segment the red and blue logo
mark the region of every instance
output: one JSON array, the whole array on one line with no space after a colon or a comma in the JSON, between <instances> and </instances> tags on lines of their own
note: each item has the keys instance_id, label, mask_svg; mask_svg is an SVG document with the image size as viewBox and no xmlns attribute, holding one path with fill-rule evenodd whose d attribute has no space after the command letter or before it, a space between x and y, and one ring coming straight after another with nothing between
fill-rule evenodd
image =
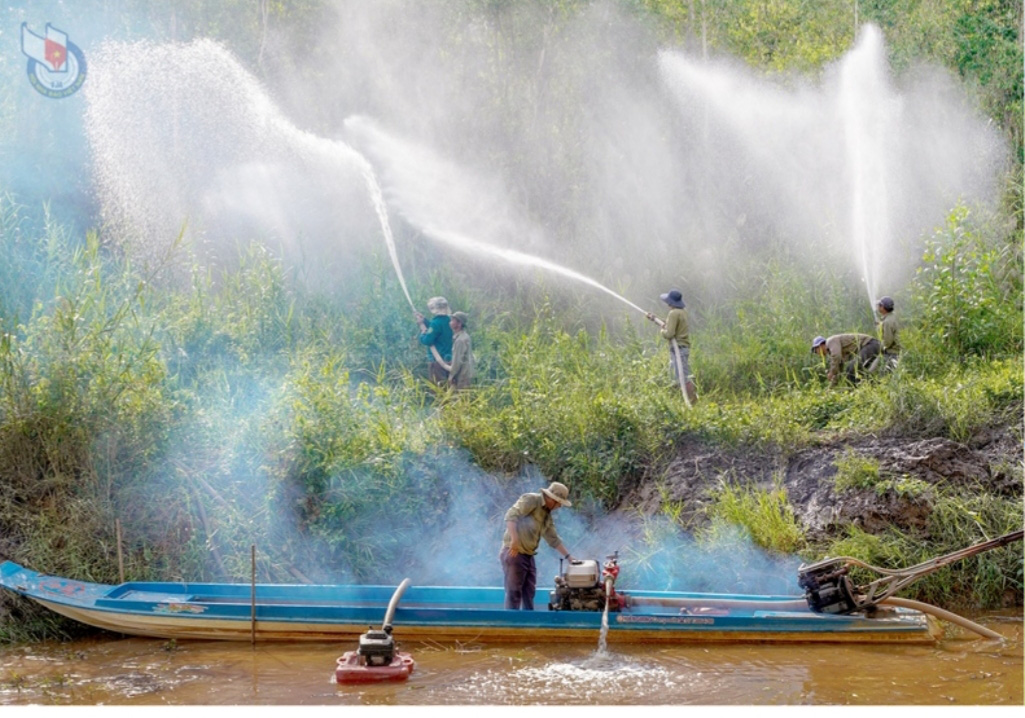
<instances>
[{"instance_id":1,"label":"red and blue logo","mask_svg":"<svg viewBox=\"0 0 1025 718\"><path fill-rule=\"evenodd\" d=\"M37 35L28 29L27 23L23 23L21 29L21 43L22 51L29 59L27 69L30 82L37 91L47 97L58 99L70 96L80 89L86 78L86 64L84 55L79 48L68 40L67 34L47 23L44 36Z\"/></svg>"}]
</instances>

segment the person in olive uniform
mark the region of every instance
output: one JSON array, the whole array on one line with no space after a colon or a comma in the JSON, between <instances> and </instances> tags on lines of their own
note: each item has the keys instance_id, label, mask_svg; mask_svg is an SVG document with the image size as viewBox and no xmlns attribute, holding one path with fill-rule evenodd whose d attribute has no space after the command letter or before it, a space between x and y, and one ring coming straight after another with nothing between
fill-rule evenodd
<instances>
[{"instance_id":1,"label":"person in olive uniform","mask_svg":"<svg viewBox=\"0 0 1025 718\"><path fill-rule=\"evenodd\" d=\"M690 343L688 318L681 292L675 289L659 296L670 308L665 320L659 319L651 313L647 313L647 318L657 324L661 329L661 335L669 341L670 359L670 371L675 383L681 383L680 371L681 370L687 398L692 405L697 399L696 389L693 380L693 376L690 372L689 363ZM676 365L679 358L680 368ZM676 346L675 351L673 345L674 339Z\"/></svg>"},{"instance_id":2,"label":"person in olive uniform","mask_svg":"<svg viewBox=\"0 0 1025 718\"><path fill-rule=\"evenodd\" d=\"M879 316L878 330L881 347L881 352L873 361L868 371L875 373L882 373L896 368L901 350L899 339L899 326L894 313L895 306L893 298L884 296L878 300L876 308Z\"/></svg>"},{"instance_id":3,"label":"person in olive uniform","mask_svg":"<svg viewBox=\"0 0 1025 718\"><path fill-rule=\"evenodd\" d=\"M450 326L453 333L452 356L451 363L448 367L448 385L458 391L468 388L472 381L475 371L475 365L472 350L472 342L467 330L468 316L465 312L457 311L452 314L450 321Z\"/></svg>"},{"instance_id":4,"label":"person in olive uniform","mask_svg":"<svg viewBox=\"0 0 1025 718\"><path fill-rule=\"evenodd\" d=\"M858 333L844 333L831 336L827 338L818 335L813 341L811 351L823 357L829 356L829 366L827 377L831 386L835 386L842 371L850 382L856 382L860 373L864 372L880 352L880 341L874 337Z\"/></svg>"},{"instance_id":5,"label":"person in olive uniform","mask_svg":"<svg viewBox=\"0 0 1025 718\"><path fill-rule=\"evenodd\" d=\"M554 549L567 559L571 558L555 528L552 513L562 506L568 507L572 505L568 498L569 490L563 483L553 482L546 488L542 488L539 493L524 493L506 513L504 518L506 527L499 556L505 579L505 608L516 610L533 610L537 576L535 556L542 537Z\"/></svg>"}]
</instances>

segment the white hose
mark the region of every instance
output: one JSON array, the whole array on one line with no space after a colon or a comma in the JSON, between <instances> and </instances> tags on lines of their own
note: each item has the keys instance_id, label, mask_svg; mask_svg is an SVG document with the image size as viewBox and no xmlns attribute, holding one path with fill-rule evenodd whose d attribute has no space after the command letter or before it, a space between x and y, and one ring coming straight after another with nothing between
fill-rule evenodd
<instances>
[{"instance_id":1,"label":"white hose","mask_svg":"<svg viewBox=\"0 0 1025 718\"><path fill-rule=\"evenodd\" d=\"M687 407L691 408L691 402L686 389L686 385L687 377L684 376L683 371L682 360L679 347L675 337L670 340L671 344L671 350L684 401Z\"/></svg>"},{"instance_id":2,"label":"white hose","mask_svg":"<svg viewBox=\"0 0 1025 718\"><path fill-rule=\"evenodd\" d=\"M974 632L986 638L998 640L1005 640L1002 635L958 615L931 605L913 600L895 597L890 597L880 602L880 605L889 605L917 610L923 613L930 614Z\"/></svg>"}]
</instances>

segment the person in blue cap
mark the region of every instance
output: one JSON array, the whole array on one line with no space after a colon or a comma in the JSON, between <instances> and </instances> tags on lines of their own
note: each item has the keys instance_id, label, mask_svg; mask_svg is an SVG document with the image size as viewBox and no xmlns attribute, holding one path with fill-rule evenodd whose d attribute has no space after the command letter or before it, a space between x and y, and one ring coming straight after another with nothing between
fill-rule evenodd
<instances>
[{"instance_id":1,"label":"person in blue cap","mask_svg":"<svg viewBox=\"0 0 1025 718\"><path fill-rule=\"evenodd\" d=\"M659 296L670 308L665 320L659 319L651 313L647 313L647 318L657 324L661 329L661 335L669 341L671 373L675 382L680 383L681 371L688 401L692 404L697 400L696 390L690 370L689 363L690 343L688 318L681 292L675 288ZM674 356L674 339L678 356ZM678 357L680 368L676 365Z\"/></svg>"}]
</instances>

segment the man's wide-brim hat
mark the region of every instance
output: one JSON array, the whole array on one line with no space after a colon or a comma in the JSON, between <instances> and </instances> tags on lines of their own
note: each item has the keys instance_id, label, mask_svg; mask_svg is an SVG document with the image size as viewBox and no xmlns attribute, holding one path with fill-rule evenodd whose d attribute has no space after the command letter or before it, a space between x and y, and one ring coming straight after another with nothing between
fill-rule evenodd
<instances>
[{"instance_id":1,"label":"man's wide-brim hat","mask_svg":"<svg viewBox=\"0 0 1025 718\"><path fill-rule=\"evenodd\" d=\"M546 496L566 507L573 506L568 498L569 494L569 490L564 484L557 482L552 482L548 488L542 488L541 492Z\"/></svg>"},{"instance_id":2,"label":"man's wide-brim hat","mask_svg":"<svg viewBox=\"0 0 1025 718\"><path fill-rule=\"evenodd\" d=\"M826 339L822 336L816 336L812 343L811 351L815 351L819 347L826 344Z\"/></svg>"},{"instance_id":3,"label":"man's wide-brim hat","mask_svg":"<svg viewBox=\"0 0 1025 718\"><path fill-rule=\"evenodd\" d=\"M678 290L674 289L666 293L660 295L661 300L671 307L680 308L684 308L685 305L682 297L682 293Z\"/></svg>"},{"instance_id":4,"label":"man's wide-brim hat","mask_svg":"<svg viewBox=\"0 0 1025 718\"><path fill-rule=\"evenodd\" d=\"M464 329L468 328L469 319L467 313L460 311L455 311L451 316L458 321Z\"/></svg>"}]
</instances>

